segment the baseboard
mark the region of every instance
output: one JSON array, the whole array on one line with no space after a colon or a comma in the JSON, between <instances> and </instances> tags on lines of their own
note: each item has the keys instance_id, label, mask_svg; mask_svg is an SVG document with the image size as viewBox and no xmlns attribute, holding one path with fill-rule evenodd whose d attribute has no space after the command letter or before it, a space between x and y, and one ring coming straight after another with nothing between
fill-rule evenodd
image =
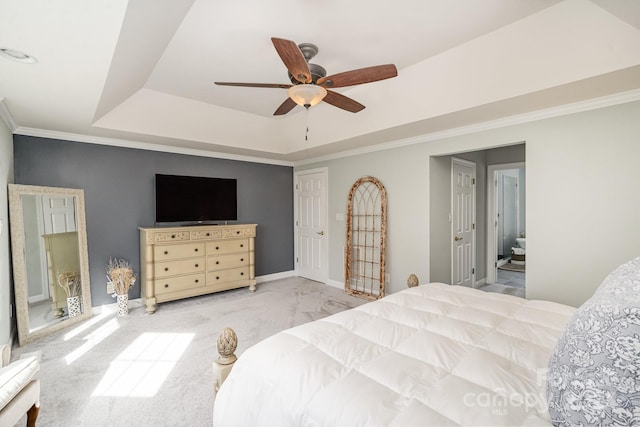
<instances>
[{"instance_id":1,"label":"baseboard","mask_svg":"<svg viewBox=\"0 0 640 427\"><path fill-rule=\"evenodd\" d=\"M114 302L112 303L103 304L99 306L92 306L92 313L94 316L112 313L116 313L117 309L117 303L114 297ZM142 298L129 298L128 300L129 304L129 308L145 307Z\"/></svg>"},{"instance_id":2,"label":"baseboard","mask_svg":"<svg viewBox=\"0 0 640 427\"><path fill-rule=\"evenodd\" d=\"M340 289L344 289L344 283L330 279L328 279L326 283L327 285Z\"/></svg>"},{"instance_id":3,"label":"baseboard","mask_svg":"<svg viewBox=\"0 0 640 427\"><path fill-rule=\"evenodd\" d=\"M266 275L256 277L256 283L262 283L271 281L295 276L295 271L285 271L287 272L282 272ZM99 306L93 306L92 309L93 315L97 315L102 314L106 312L111 313L111 312L115 313L117 309L117 304L114 299L114 303L103 304ZM139 307L144 307L145 305L143 302L142 298L129 298L130 308Z\"/></svg>"},{"instance_id":4,"label":"baseboard","mask_svg":"<svg viewBox=\"0 0 640 427\"><path fill-rule=\"evenodd\" d=\"M291 271L280 272L267 275L259 276L256 277L256 282L257 284L275 280L283 279L296 276L295 275L295 271L293 270L289 270Z\"/></svg>"},{"instance_id":5,"label":"baseboard","mask_svg":"<svg viewBox=\"0 0 640 427\"><path fill-rule=\"evenodd\" d=\"M485 285L486 283L486 277L475 282L474 287L474 288L478 288Z\"/></svg>"}]
</instances>

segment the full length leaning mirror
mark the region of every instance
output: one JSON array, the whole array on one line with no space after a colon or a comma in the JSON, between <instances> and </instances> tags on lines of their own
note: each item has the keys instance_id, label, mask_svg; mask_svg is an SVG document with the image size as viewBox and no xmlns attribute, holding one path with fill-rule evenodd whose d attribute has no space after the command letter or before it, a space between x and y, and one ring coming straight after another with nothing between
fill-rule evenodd
<instances>
[{"instance_id":1,"label":"full length leaning mirror","mask_svg":"<svg viewBox=\"0 0 640 427\"><path fill-rule=\"evenodd\" d=\"M89 276L86 227L83 190L37 186L9 184L9 201L14 283L19 344L22 345L88 318L92 315Z\"/></svg>"}]
</instances>

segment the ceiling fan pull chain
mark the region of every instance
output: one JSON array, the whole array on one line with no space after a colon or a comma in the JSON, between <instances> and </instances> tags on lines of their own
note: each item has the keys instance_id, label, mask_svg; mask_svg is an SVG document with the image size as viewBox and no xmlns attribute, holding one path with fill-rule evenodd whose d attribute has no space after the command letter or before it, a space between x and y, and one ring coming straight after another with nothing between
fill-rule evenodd
<instances>
[{"instance_id":1,"label":"ceiling fan pull chain","mask_svg":"<svg viewBox=\"0 0 640 427\"><path fill-rule=\"evenodd\" d=\"M306 126L305 137L305 141L309 142L308 141L309 125L309 109L310 108L306 107Z\"/></svg>"}]
</instances>

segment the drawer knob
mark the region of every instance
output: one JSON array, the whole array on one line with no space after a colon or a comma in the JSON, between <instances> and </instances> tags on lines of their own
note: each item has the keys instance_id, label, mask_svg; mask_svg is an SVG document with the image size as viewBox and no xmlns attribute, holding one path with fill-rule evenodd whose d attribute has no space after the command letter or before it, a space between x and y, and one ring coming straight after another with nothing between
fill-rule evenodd
<instances>
[{"instance_id":1,"label":"drawer knob","mask_svg":"<svg viewBox=\"0 0 640 427\"><path fill-rule=\"evenodd\" d=\"M171 238L173 239L177 236L174 234L170 236L172 237Z\"/></svg>"},{"instance_id":2,"label":"drawer knob","mask_svg":"<svg viewBox=\"0 0 640 427\"><path fill-rule=\"evenodd\" d=\"M206 233L206 236L210 236L210 233Z\"/></svg>"},{"instance_id":3,"label":"drawer knob","mask_svg":"<svg viewBox=\"0 0 640 427\"><path fill-rule=\"evenodd\" d=\"M215 249L218 250L219 250L219 247L217 245Z\"/></svg>"},{"instance_id":4,"label":"drawer knob","mask_svg":"<svg viewBox=\"0 0 640 427\"><path fill-rule=\"evenodd\" d=\"M168 255L168 251L164 251L164 254L167 255Z\"/></svg>"},{"instance_id":5,"label":"drawer knob","mask_svg":"<svg viewBox=\"0 0 640 427\"><path fill-rule=\"evenodd\" d=\"M238 234L240 234L240 231L235 232Z\"/></svg>"},{"instance_id":6,"label":"drawer knob","mask_svg":"<svg viewBox=\"0 0 640 427\"><path fill-rule=\"evenodd\" d=\"M169 284L165 284L164 287L167 288L169 287Z\"/></svg>"},{"instance_id":7,"label":"drawer knob","mask_svg":"<svg viewBox=\"0 0 640 427\"><path fill-rule=\"evenodd\" d=\"M166 268L165 266L164 271L168 271L169 270L167 266Z\"/></svg>"},{"instance_id":8,"label":"drawer knob","mask_svg":"<svg viewBox=\"0 0 640 427\"><path fill-rule=\"evenodd\" d=\"M196 269L199 265L200 264L195 264Z\"/></svg>"},{"instance_id":9,"label":"drawer knob","mask_svg":"<svg viewBox=\"0 0 640 427\"><path fill-rule=\"evenodd\" d=\"M195 248L194 251L197 252L198 252L198 248Z\"/></svg>"},{"instance_id":10,"label":"drawer knob","mask_svg":"<svg viewBox=\"0 0 640 427\"><path fill-rule=\"evenodd\" d=\"M219 280L219 276L216 276L216 280Z\"/></svg>"},{"instance_id":11,"label":"drawer knob","mask_svg":"<svg viewBox=\"0 0 640 427\"><path fill-rule=\"evenodd\" d=\"M244 260L244 258L241 258L240 261L243 262Z\"/></svg>"},{"instance_id":12,"label":"drawer knob","mask_svg":"<svg viewBox=\"0 0 640 427\"><path fill-rule=\"evenodd\" d=\"M219 261L216 261L216 265L219 265Z\"/></svg>"},{"instance_id":13,"label":"drawer knob","mask_svg":"<svg viewBox=\"0 0 640 427\"><path fill-rule=\"evenodd\" d=\"M241 272L241 276L244 275L244 272Z\"/></svg>"},{"instance_id":14,"label":"drawer knob","mask_svg":"<svg viewBox=\"0 0 640 427\"><path fill-rule=\"evenodd\" d=\"M199 283L199 280L197 279L195 279L195 283Z\"/></svg>"},{"instance_id":15,"label":"drawer knob","mask_svg":"<svg viewBox=\"0 0 640 427\"><path fill-rule=\"evenodd\" d=\"M242 244L240 244L240 247L242 248L245 246Z\"/></svg>"}]
</instances>

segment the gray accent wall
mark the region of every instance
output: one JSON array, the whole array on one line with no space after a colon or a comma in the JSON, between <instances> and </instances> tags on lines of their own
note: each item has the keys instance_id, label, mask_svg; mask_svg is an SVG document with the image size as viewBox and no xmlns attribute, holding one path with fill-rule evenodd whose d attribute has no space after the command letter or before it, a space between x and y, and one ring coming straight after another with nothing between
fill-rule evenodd
<instances>
[{"instance_id":1,"label":"gray accent wall","mask_svg":"<svg viewBox=\"0 0 640 427\"><path fill-rule=\"evenodd\" d=\"M237 178L238 198L238 220L232 223L258 223L255 252L256 277L293 270L293 168L290 167L108 146L18 135L14 135L14 153L15 183L24 184L83 189L85 194L89 262L93 306L114 302L106 292L105 267L110 257L124 258L130 262L138 273L140 264L138 227L154 226L155 205L154 180L156 173L165 174L230 178ZM137 283L130 291L130 298L138 298L141 292Z\"/></svg>"}]
</instances>

